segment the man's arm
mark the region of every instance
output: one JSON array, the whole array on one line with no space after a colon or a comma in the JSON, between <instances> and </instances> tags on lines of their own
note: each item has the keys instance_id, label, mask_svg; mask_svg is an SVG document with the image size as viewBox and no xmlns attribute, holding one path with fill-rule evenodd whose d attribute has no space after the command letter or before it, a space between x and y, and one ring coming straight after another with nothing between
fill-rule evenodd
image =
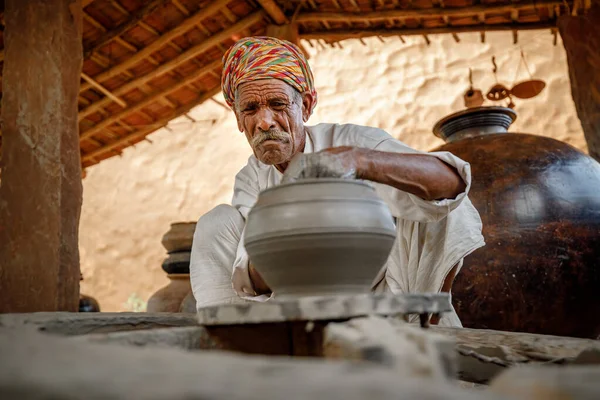
<instances>
[{"instance_id":1,"label":"man's arm","mask_svg":"<svg viewBox=\"0 0 600 400\"><path fill-rule=\"evenodd\" d=\"M418 154L396 153L353 147L337 147L323 150L341 160L338 161L348 170L355 169L357 178L384 184L415 195L425 200L454 199L467 188L465 183L456 170L451 166L437 158L426 154Z\"/></svg>"}]
</instances>

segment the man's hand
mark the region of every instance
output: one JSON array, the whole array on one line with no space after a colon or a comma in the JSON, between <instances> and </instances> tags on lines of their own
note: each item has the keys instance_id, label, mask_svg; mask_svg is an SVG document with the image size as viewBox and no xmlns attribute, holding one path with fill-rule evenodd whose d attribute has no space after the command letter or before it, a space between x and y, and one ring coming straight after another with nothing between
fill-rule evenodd
<instances>
[{"instance_id":1,"label":"man's hand","mask_svg":"<svg viewBox=\"0 0 600 400\"><path fill-rule=\"evenodd\" d=\"M307 154L300 153L293 158L283 176L282 183L293 182L300 179L327 177L354 179L362 179L384 184L420 197L427 200L453 199L465 190L466 186L463 180L454 168L432 155L413 153L395 153L378 151L369 149L345 146L326 149L320 152Z\"/></svg>"},{"instance_id":2,"label":"man's hand","mask_svg":"<svg viewBox=\"0 0 600 400\"><path fill-rule=\"evenodd\" d=\"M352 179L357 178L359 155L362 149L347 146L331 148L315 153L299 153L292 159L283 176L282 183L288 183L307 178L335 178Z\"/></svg>"}]
</instances>

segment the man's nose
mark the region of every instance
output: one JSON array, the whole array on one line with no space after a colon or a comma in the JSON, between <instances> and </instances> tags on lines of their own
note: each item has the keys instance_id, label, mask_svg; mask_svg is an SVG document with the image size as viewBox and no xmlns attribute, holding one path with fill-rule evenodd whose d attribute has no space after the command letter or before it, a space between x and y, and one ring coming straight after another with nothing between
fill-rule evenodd
<instances>
[{"instance_id":1,"label":"man's nose","mask_svg":"<svg viewBox=\"0 0 600 400\"><path fill-rule=\"evenodd\" d=\"M276 125L272 111L267 108L263 108L256 114L257 120L258 118L257 128L263 131L267 131L276 127Z\"/></svg>"}]
</instances>

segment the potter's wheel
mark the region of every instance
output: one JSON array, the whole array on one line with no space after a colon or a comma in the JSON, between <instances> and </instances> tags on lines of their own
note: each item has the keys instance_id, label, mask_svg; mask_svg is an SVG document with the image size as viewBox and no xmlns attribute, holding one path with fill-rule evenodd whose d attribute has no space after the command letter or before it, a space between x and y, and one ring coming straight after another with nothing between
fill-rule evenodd
<instances>
[{"instance_id":1,"label":"potter's wheel","mask_svg":"<svg viewBox=\"0 0 600 400\"><path fill-rule=\"evenodd\" d=\"M425 315L430 314L440 314L452 311L450 295L446 293L423 293L401 294L395 295L390 293L380 294L367 293L369 294L326 296L316 296L278 299L274 298L266 302L248 302L243 304L212 306L200 309L197 314L198 322L202 325L228 325L296 321L309 321L343 319L372 315L391 316L399 315L406 316L413 314Z\"/></svg>"}]
</instances>

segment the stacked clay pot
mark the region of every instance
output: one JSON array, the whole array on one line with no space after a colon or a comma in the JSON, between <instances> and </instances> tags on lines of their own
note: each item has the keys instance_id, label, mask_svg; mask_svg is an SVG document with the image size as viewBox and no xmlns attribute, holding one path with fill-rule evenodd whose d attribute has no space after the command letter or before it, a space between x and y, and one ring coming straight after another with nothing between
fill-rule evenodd
<instances>
[{"instance_id":1,"label":"stacked clay pot","mask_svg":"<svg viewBox=\"0 0 600 400\"><path fill-rule=\"evenodd\" d=\"M442 119L434 128L434 133L447 142L435 151L448 151L470 163L473 177L469 196L481 217L486 245L466 257L452 289L456 310L465 327L591 338L597 338L600 333L600 246L600 163L568 144L546 137L529 134L507 132L517 115L513 110L500 107L479 107L462 111Z\"/></svg>"},{"instance_id":2,"label":"stacked clay pot","mask_svg":"<svg viewBox=\"0 0 600 400\"><path fill-rule=\"evenodd\" d=\"M167 251L167 257L162 264L162 269L167 273L167 277L170 281L168 285L162 288L152 295L148 301L147 312L195 312L195 301L191 289L189 270L190 259L192 243L196 224L195 222L176 222L171 224L170 230L163 237L161 243Z\"/></svg>"},{"instance_id":3,"label":"stacked clay pot","mask_svg":"<svg viewBox=\"0 0 600 400\"><path fill-rule=\"evenodd\" d=\"M79 304L79 312L100 312L100 307L98 301L94 298L90 296L80 293ZM80 281L83 281L83 276L80 272Z\"/></svg>"}]
</instances>

